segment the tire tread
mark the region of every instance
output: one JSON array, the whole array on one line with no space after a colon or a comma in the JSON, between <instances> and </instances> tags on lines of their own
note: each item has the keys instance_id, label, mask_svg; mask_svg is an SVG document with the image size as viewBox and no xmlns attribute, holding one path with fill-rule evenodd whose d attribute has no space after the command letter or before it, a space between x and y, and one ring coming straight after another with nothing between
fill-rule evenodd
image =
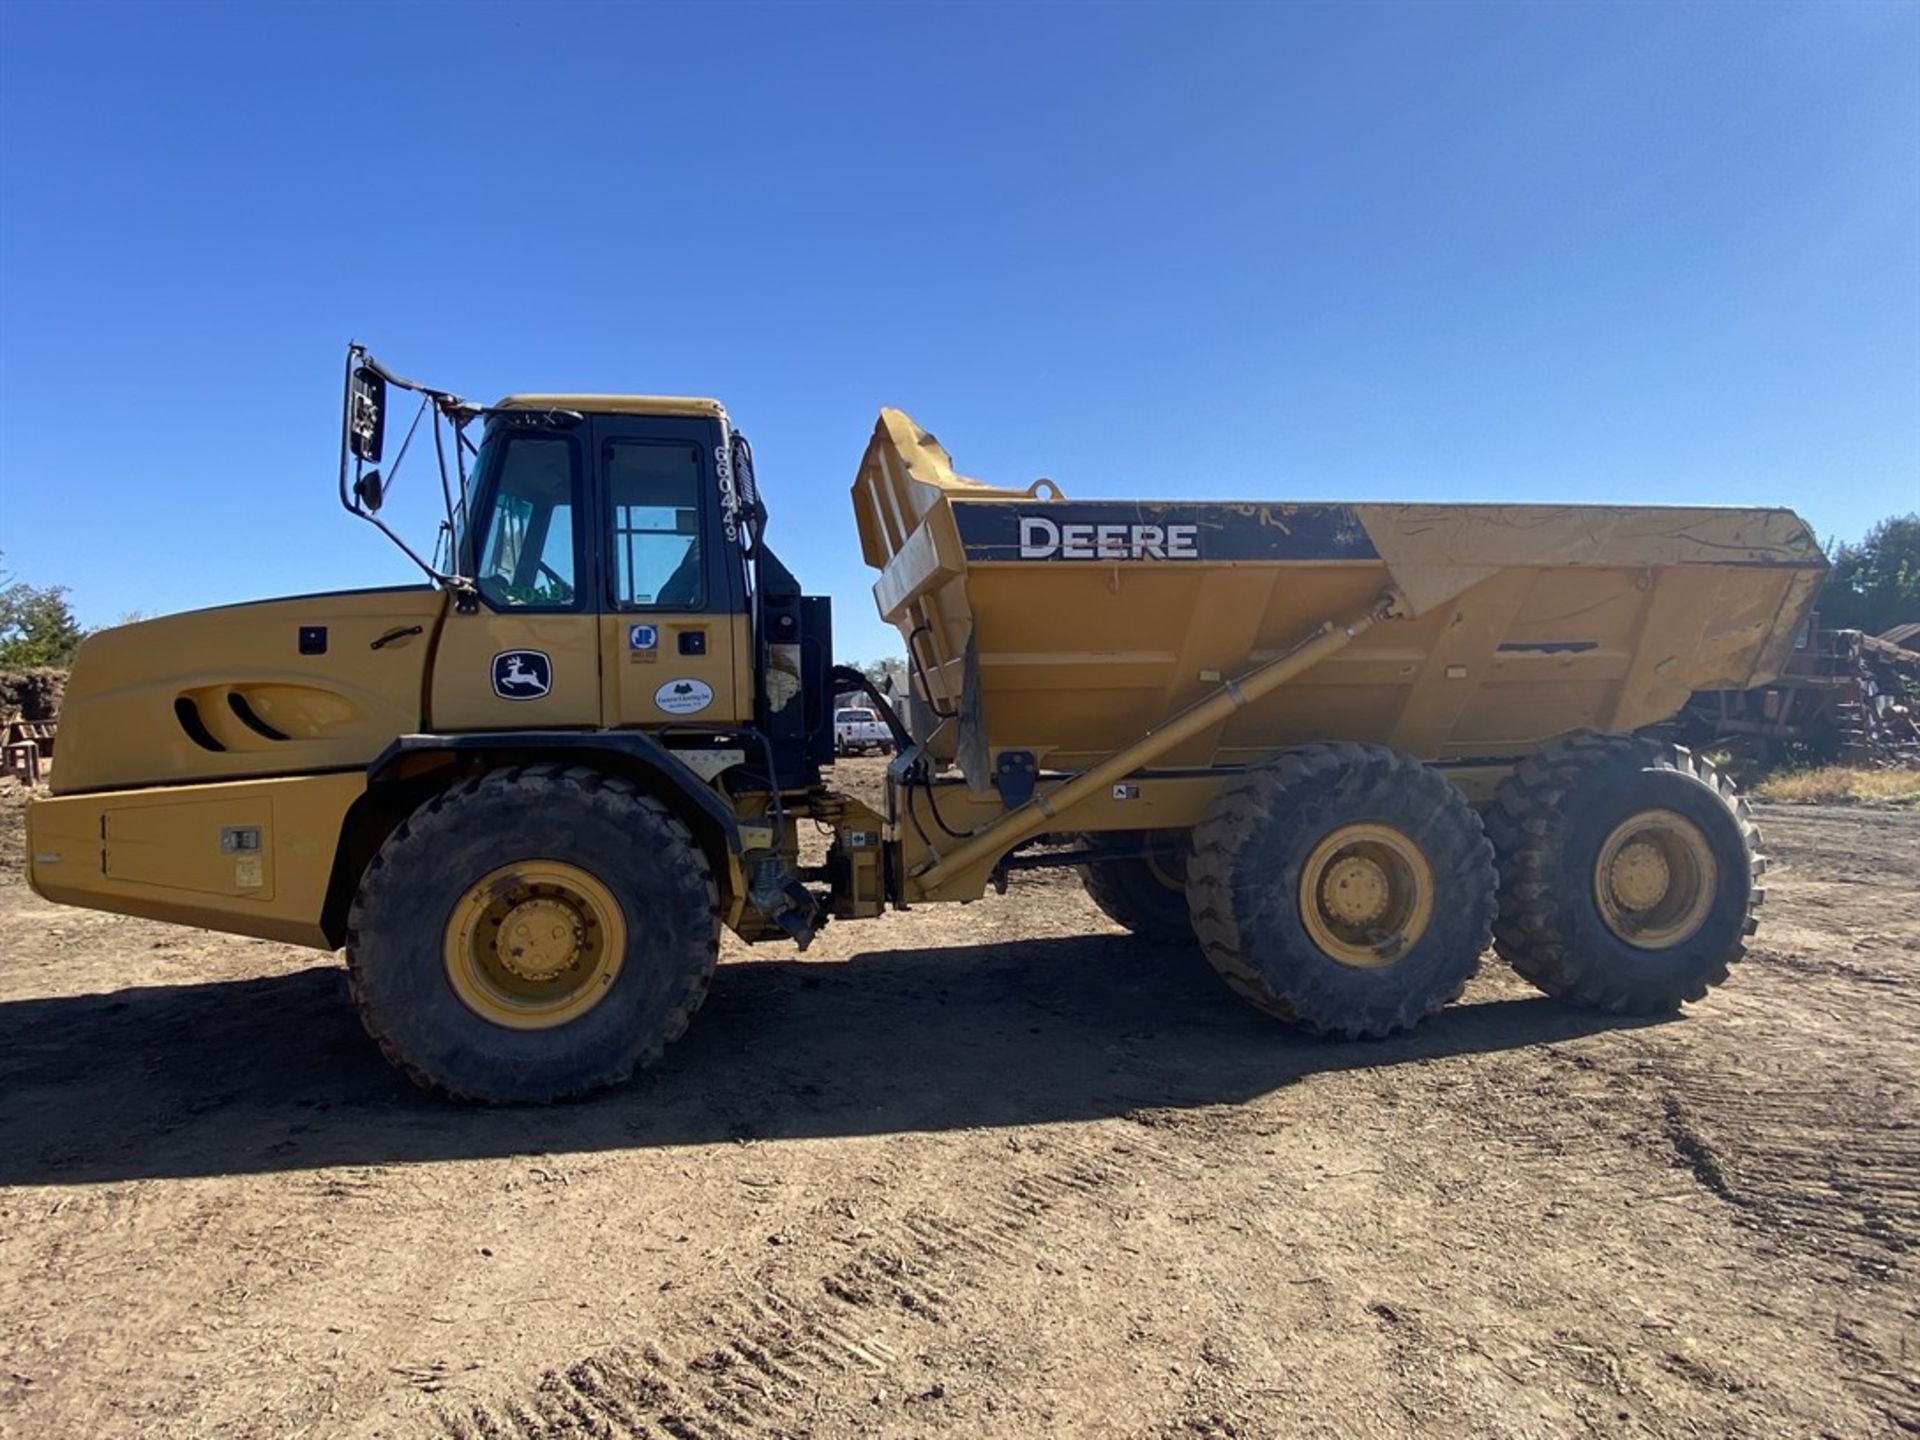
<instances>
[{"instance_id":1,"label":"tire tread","mask_svg":"<svg viewBox=\"0 0 1920 1440\"><path fill-rule=\"evenodd\" d=\"M394 1039L368 992L366 953L390 937L378 905L389 883L404 886L407 872L433 863L435 853L480 811L509 796L538 795L557 805L584 804L612 818L632 836L634 845L649 852L673 884L665 890L687 908L689 921L698 918L707 939L696 953L681 957L681 972L658 1028L598 1072L576 1083L530 1088L524 1076L515 1078L513 1100L549 1104L619 1083L658 1061L666 1046L682 1036L707 995L719 956L718 891L708 860L686 825L659 800L643 793L630 781L590 767L538 763L497 767L463 779L433 796L396 828L362 873L348 917L345 954L350 990L362 1025L388 1061L422 1089L459 1101L484 1103L500 1098L473 1087L463 1087L424 1067Z\"/></svg>"},{"instance_id":2,"label":"tire tread","mask_svg":"<svg viewBox=\"0 0 1920 1440\"><path fill-rule=\"evenodd\" d=\"M1459 997L1472 975L1489 936L1483 926L1474 964L1465 968L1447 994L1409 992L1392 1013L1348 1014L1335 1021L1314 1016L1303 993L1280 989L1253 961L1234 901L1235 877L1254 828L1289 806L1306 785L1338 772L1393 785L1410 794L1431 795L1436 807L1457 803L1449 782L1413 756L1381 746L1339 740L1289 749L1229 781L1194 831L1186 881L1190 913L1205 956L1229 987L1259 1009L1310 1032L1352 1039L1376 1038L1407 1029ZM1477 848L1478 856L1440 855L1432 856L1436 873L1446 873L1460 860L1484 875L1484 894L1491 896L1494 887L1493 850L1468 810L1469 825L1450 835L1457 845Z\"/></svg>"},{"instance_id":3,"label":"tire tread","mask_svg":"<svg viewBox=\"0 0 1920 1440\"><path fill-rule=\"evenodd\" d=\"M1677 990L1657 990L1589 960L1574 948L1549 881L1566 838L1563 800L1581 781L1606 768L1628 770L1667 769L1699 781L1719 794L1738 828L1756 881L1767 869L1760 831L1753 822L1750 805L1724 771L1693 751L1645 736L1580 733L1561 740L1523 761L1499 786L1485 818L1500 864L1499 908L1494 929L1494 952L1544 993L1567 1002L1615 1014L1650 1014L1671 1010L1678 1001L1696 1002L1729 977L1730 967L1745 956L1744 938ZM1752 888L1743 922L1744 937L1753 935L1765 888Z\"/></svg>"}]
</instances>

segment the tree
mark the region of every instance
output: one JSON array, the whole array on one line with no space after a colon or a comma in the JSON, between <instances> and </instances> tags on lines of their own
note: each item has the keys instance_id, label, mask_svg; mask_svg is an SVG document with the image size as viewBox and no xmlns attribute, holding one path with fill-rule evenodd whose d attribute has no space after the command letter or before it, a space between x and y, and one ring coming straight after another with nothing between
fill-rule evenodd
<instances>
[{"instance_id":1,"label":"tree","mask_svg":"<svg viewBox=\"0 0 1920 1440\"><path fill-rule=\"evenodd\" d=\"M889 678L889 672L904 674L907 664L903 659L891 658L873 660L859 663L856 667L879 688L885 691Z\"/></svg>"},{"instance_id":2,"label":"tree","mask_svg":"<svg viewBox=\"0 0 1920 1440\"><path fill-rule=\"evenodd\" d=\"M1840 543L1833 548L1831 573L1819 597L1821 624L1829 629L1857 629L1875 635L1897 624L1920 620L1920 514L1909 514L1880 521L1859 544Z\"/></svg>"},{"instance_id":3,"label":"tree","mask_svg":"<svg viewBox=\"0 0 1920 1440\"><path fill-rule=\"evenodd\" d=\"M66 600L67 588L59 586L40 587L17 581L0 590L0 667L68 667L84 633Z\"/></svg>"}]
</instances>

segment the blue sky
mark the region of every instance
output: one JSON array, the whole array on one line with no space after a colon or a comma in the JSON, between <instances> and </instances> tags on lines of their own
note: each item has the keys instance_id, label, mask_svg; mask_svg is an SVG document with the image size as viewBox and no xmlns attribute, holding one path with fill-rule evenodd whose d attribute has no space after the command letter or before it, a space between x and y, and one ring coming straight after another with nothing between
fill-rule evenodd
<instances>
[{"instance_id":1,"label":"blue sky","mask_svg":"<svg viewBox=\"0 0 1920 1440\"><path fill-rule=\"evenodd\" d=\"M68 585L83 620L410 578L408 562L333 499L341 352L357 336L394 368L485 400L518 388L717 394L755 443L777 550L813 588L834 594L841 654L859 659L899 649L875 617L845 494L879 405L900 405L943 438L964 472L1006 484L1052 475L1070 495L1787 503L1830 539L1920 504L1920 5L872 6L33 5L0 6L0 551L20 579ZM430 536L432 472L408 464L394 511Z\"/></svg>"}]
</instances>

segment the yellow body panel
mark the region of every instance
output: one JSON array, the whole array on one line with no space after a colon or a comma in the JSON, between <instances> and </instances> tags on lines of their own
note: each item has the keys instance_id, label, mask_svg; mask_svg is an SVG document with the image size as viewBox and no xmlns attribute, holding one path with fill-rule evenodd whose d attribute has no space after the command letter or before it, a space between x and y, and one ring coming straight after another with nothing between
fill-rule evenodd
<instances>
[{"instance_id":1,"label":"yellow body panel","mask_svg":"<svg viewBox=\"0 0 1920 1440\"><path fill-rule=\"evenodd\" d=\"M666 728L675 724L726 725L750 721L753 709L751 628L749 616L720 613L669 614L626 612L599 616L601 652L604 657L602 715L608 728ZM712 695L699 709L686 708L701 697L676 698L673 686L686 680L706 686ZM647 649L629 645L629 630L636 624L653 626L657 642ZM704 655L681 654L681 635L694 633L704 637ZM661 692L676 708L664 708Z\"/></svg>"},{"instance_id":2,"label":"yellow body panel","mask_svg":"<svg viewBox=\"0 0 1920 1440\"><path fill-rule=\"evenodd\" d=\"M1432 760L1513 758L1573 730L1628 731L1674 715L1693 691L1765 684L1785 661L1796 625L1825 572L1825 560L1806 525L1788 510L1493 505L1072 503L1043 481L1023 493L957 476L945 449L898 411L884 411L852 492L878 609L917 654L933 704L948 716L928 744L982 787L999 751L1031 750L1043 769L1076 770L1135 740L1228 678L1272 657L1323 622L1363 610L1383 592L1397 595L1396 615L1304 674L1151 762L1166 767L1250 764L1287 745L1332 738L1386 743Z\"/></svg>"},{"instance_id":3,"label":"yellow body panel","mask_svg":"<svg viewBox=\"0 0 1920 1440\"><path fill-rule=\"evenodd\" d=\"M474 731L595 728L601 723L601 637L597 616L587 613L528 613L511 610L495 611L483 606L470 613L451 612L444 623L434 663L426 728L436 733L455 734ZM493 680L495 657L516 650L535 651L547 656L551 686L545 693L509 697L496 693Z\"/></svg>"},{"instance_id":4,"label":"yellow body panel","mask_svg":"<svg viewBox=\"0 0 1920 1440\"><path fill-rule=\"evenodd\" d=\"M59 756L50 781L55 794L365 766L399 735L420 730L425 679L446 598L436 589L423 587L303 597L199 611L120 627L91 635L79 651L62 707ZM324 650L302 654L302 631L324 628Z\"/></svg>"},{"instance_id":5,"label":"yellow body panel","mask_svg":"<svg viewBox=\"0 0 1920 1440\"><path fill-rule=\"evenodd\" d=\"M34 891L50 901L221 930L323 949L333 948L323 928L323 909L347 811L366 789L363 773L334 774L94 793L38 799L27 809L28 875Z\"/></svg>"}]
</instances>

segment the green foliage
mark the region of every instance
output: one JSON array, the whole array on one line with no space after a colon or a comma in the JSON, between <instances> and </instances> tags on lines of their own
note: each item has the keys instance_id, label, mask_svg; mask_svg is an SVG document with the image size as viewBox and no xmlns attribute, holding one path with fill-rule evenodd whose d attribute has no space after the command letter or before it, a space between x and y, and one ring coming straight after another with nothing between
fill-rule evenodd
<instances>
[{"instance_id":1,"label":"green foliage","mask_svg":"<svg viewBox=\"0 0 1920 1440\"><path fill-rule=\"evenodd\" d=\"M84 633L68 605L65 586L40 587L18 582L0 588L0 666L13 668L46 667L64 668L69 666Z\"/></svg>"},{"instance_id":2,"label":"green foliage","mask_svg":"<svg viewBox=\"0 0 1920 1440\"><path fill-rule=\"evenodd\" d=\"M1819 596L1820 624L1831 629L1857 629L1875 635L1897 624L1920 620L1920 513L1888 518L1873 527L1859 544L1840 543L1833 549L1831 574Z\"/></svg>"}]
</instances>

